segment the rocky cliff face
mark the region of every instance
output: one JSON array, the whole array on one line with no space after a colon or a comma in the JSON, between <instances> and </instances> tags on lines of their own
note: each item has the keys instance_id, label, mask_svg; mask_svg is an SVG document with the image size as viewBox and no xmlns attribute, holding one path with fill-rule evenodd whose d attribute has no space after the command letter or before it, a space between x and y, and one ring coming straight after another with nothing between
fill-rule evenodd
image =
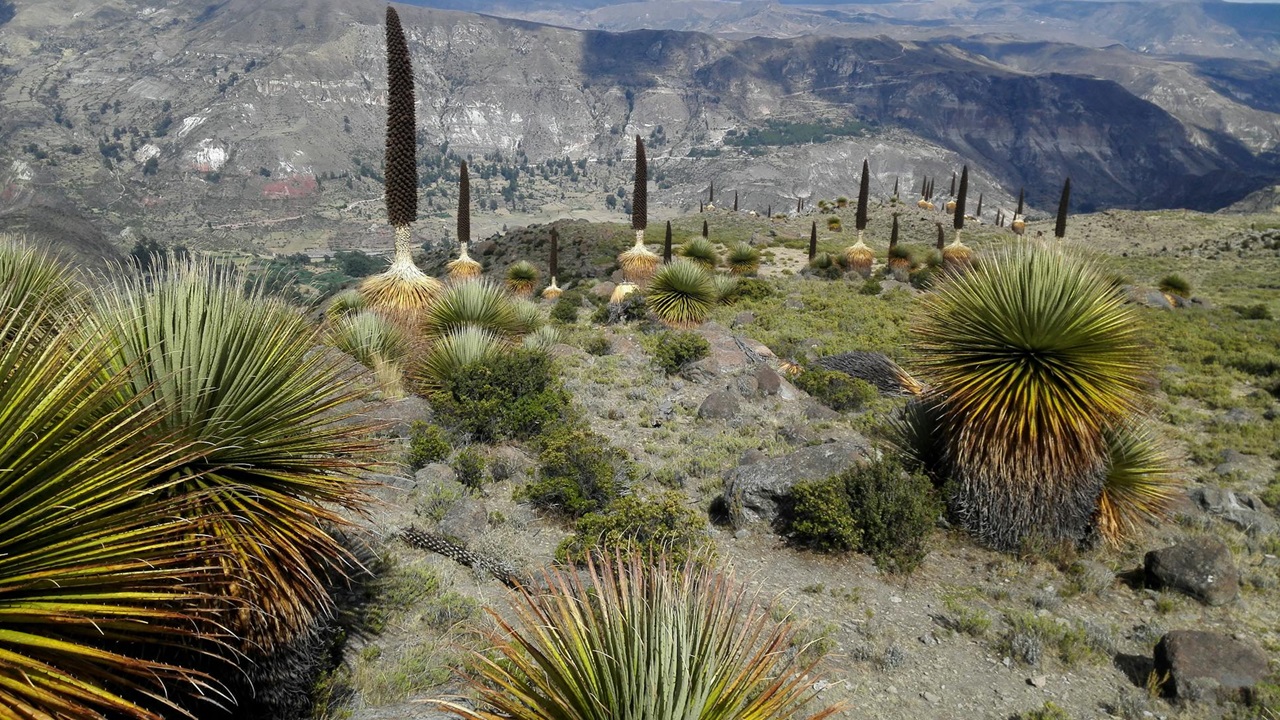
<instances>
[{"instance_id":1,"label":"rocky cliff face","mask_svg":"<svg viewBox=\"0 0 1280 720\"><path fill-rule=\"evenodd\" d=\"M493 172L478 180L477 198L496 214L477 217L481 228L539 215L621 211L602 202L629 181L628 150L634 133L649 137L659 207L695 207L709 182L745 193L745 207L788 209L797 199L851 195L861 157L869 156L884 192L899 178L906 194L925 175L945 175L964 161L980 170L989 202L1027 188L1032 206L1052 206L1063 177L1071 175L1080 207L1221 207L1274 180L1277 85L1258 61L1187 65L1141 92L1142 79L1057 73L1045 53L1005 52L1005 42L963 47L955 42L823 37L737 40L674 31L586 32L450 11L408 8L403 12L417 79L425 215L450 211L452 157L492 162ZM0 36L0 215L55 186L115 231L130 225L173 237L308 221L331 247L360 243L334 235L377 226L385 92L380 3L364 0L230 0L206 4L128 0L19 0ZM724 145L730 133L772 123L841 125L858 118L867 130L783 147ZM1192 113L1171 100L1179 82L1191 83L1188 92L1211 92L1219 114Z\"/></svg>"}]
</instances>

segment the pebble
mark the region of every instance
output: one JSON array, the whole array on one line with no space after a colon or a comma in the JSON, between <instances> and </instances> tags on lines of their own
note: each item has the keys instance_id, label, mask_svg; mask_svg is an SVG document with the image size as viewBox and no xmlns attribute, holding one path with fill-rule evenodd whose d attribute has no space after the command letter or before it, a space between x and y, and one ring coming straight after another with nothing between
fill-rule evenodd
<instances>
[{"instance_id":1,"label":"pebble","mask_svg":"<svg viewBox=\"0 0 1280 720\"><path fill-rule=\"evenodd\" d=\"M938 696L926 691L921 693L922 698L927 702L932 703L938 703L942 699Z\"/></svg>"},{"instance_id":2,"label":"pebble","mask_svg":"<svg viewBox=\"0 0 1280 720\"><path fill-rule=\"evenodd\" d=\"M891 685L886 688L887 692L892 695L898 695L898 689L894 686Z\"/></svg>"},{"instance_id":3,"label":"pebble","mask_svg":"<svg viewBox=\"0 0 1280 720\"><path fill-rule=\"evenodd\" d=\"M891 596L890 598L890 602L895 604L902 603L903 601L902 597L896 596Z\"/></svg>"}]
</instances>

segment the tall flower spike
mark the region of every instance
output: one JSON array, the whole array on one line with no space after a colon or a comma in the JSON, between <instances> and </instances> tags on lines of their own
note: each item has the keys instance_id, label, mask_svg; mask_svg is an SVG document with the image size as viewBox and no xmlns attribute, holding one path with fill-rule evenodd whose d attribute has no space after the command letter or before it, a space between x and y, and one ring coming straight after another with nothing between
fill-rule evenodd
<instances>
[{"instance_id":1,"label":"tall flower spike","mask_svg":"<svg viewBox=\"0 0 1280 720\"><path fill-rule=\"evenodd\" d=\"M561 289L558 287L556 278L558 270L558 230L553 226L550 231L550 248L549 267L550 283L548 287L543 290L542 295L543 299L553 300L558 299L562 293Z\"/></svg>"},{"instance_id":2,"label":"tall flower spike","mask_svg":"<svg viewBox=\"0 0 1280 720\"><path fill-rule=\"evenodd\" d=\"M359 289L371 308L413 312L426 306L442 289L442 284L417 268L413 261L410 225L417 217L416 135L413 80L411 60L398 14L393 7L388 6L386 14L386 38L388 85L388 110L385 149L384 191L387 217L394 230L395 249L391 266L385 272L366 279Z\"/></svg>"},{"instance_id":3,"label":"tall flower spike","mask_svg":"<svg viewBox=\"0 0 1280 720\"><path fill-rule=\"evenodd\" d=\"M1063 188L1058 209L1055 227L1055 237L1062 240L1065 236L1071 185L1069 176L1065 182Z\"/></svg>"},{"instance_id":4,"label":"tall flower spike","mask_svg":"<svg viewBox=\"0 0 1280 720\"><path fill-rule=\"evenodd\" d=\"M811 222L811 231L809 244L808 257L809 262L812 263L816 257L817 247L817 232L816 221Z\"/></svg>"},{"instance_id":5,"label":"tall flower spike","mask_svg":"<svg viewBox=\"0 0 1280 720\"><path fill-rule=\"evenodd\" d=\"M466 162L462 161L460 165L459 192L459 202L457 216L457 234L459 245L459 257L447 264L449 279L455 282L461 282L479 277L482 272L482 265L470 257L467 250L470 236L470 195L468 167Z\"/></svg>"},{"instance_id":6,"label":"tall flower spike","mask_svg":"<svg viewBox=\"0 0 1280 720\"><path fill-rule=\"evenodd\" d=\"M856 241L853 245L845 249L844 255L849 267L866 279L870 276L875 255L863 240L863 233L867 224L867 213L869 198L869 162L864 159L855 219Z\"/></svg>"},{"instance_id":7,"label":"tall flower spike","mask_svg":"<svg viewBox=\"0 0 1280 720\"><path fill-rule=\"evenodd\" d=\"M953 242L943 249L944 267L958 271L966 269L972 264L972 250L964 245L961 239L961 232L964 228L966 199L968 184L968 170L965 164L961 174L958 193L954 202L953 215L953 225L955 233Z\"/></svg>"},{"instance_id":8,"label":"tall flower spike","mask_svg":"<svg viewBox=\"0 0 1280 720\"><path fill-rule=\"evenodd\" d=\"M665 231L663 254L663 263L670 263L672 259L672 246L673 236L671 222L667 220Z\"/></svg>"},{"instance_id":9,"label":"tall flower spike","mask_svg":"<svg viewBox=\"0 0 1280 720\"><path fill-rule=\"evenodd\" d=\"M620 255L618 261L627 282L643 285L651 278L659 263L658 256L646 248L644 242L644 235L647 222L647 163L642 138L636 135L636 152L635 179L632 202L632 224L636 237L633 247Z\"/></svg>"}]
</instances>

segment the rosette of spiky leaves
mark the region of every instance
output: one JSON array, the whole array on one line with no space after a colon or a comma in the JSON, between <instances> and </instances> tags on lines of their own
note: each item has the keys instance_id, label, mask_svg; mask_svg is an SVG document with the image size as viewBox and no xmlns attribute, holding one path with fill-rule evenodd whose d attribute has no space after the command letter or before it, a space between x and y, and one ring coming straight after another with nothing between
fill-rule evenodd
<instances>
[{"instance_id":1,"label":"rosette of spiky leaves","mask_svg":"<svg viewBox=\"0 0 1280 720\"><path fill-rule=\"evenodd\" d=\"M859 230L855 244L844 249L843 258L847 267L864 278L868 278L871 273L872 266L874 262L874 253L863 241L862 232Z\"/></svg>"},{"instance_id":2,"label":"rosette of spiky leaves","mask_svg":"<svg viewBox=\"0 0 1280 720\"><path fill-rule=\"evenodd\" d=\"M159 414L124 386L124 377L103 374L109 347L101 335L60 327L50 316L64 313L65 305L38 297L38 288L0 285L0 291L0 417L0 623L0 716L11 718L128 718L154 720L187 714L175 704L181 694L203 695L217 691L209 677L154 659L163 646L198 645L197 636L214 629L214 621L195 606L206 599L196 588L208 574L206 551L182 516L190 507L184 499L154 494L153 478L166 476L199 451L162 433Z\"/></svg>"},{"instance_id":3,"label":"rosette of spiky leaves","mask_svg":"<svg viewBox=\"0 0 1280 720\"><path fill-rule=\"evenodd\" d=\"M759 270L760 258L760 252L749 244L745 242L741 242L734 245L730 250L727 256L727 264L730 271L733 275L751 275Z\"/></svg>"},{"instance_id":4,"label":"rosette of spiky leaves","mask_svg":"<svg viewBox=\"0 0 1280 720\"><path fill-rule=\"evenodd\" d=\"M223 546L213 578L233 580L224 593L257 609L228 618L228 626L245 645L268 649L287 641L333 607L326 586L352 560L333 531L352 524L337 508L361 511L367 499L358 474L369 464L374 449L368 425L353 421L348 411L361 394L344 380L351 361L315 350L321 335L296 309L265 294L234 269L202 263L174 263L147 282L129 280L99 298L97 318L116 346L111 371L128 375L131 389L161 409L160 430L201 447L201 453L175 473L184 480L176 489L197 503L188 531Z\"/></svg>"},{"instance_id":5,"label":"rosette of spiky leaves","mask_svg":"<svg viewBox=\"0 0 1280 720\"><path fill-rule=\"evenodd\" d=\"M534 332L547 324L547 318L542 308L532 300L516 298L512 300L512 310L515 317L516 335L526 335Z\"/></svg>"},{"instance_id":6,"label":"rosette of spiky leaves","mask_svg":"<svg viewBox=\"0 0 1280 720\"><path fill-rule=\"evenodd\" d=\"M860 233L866 229L868 218L869 190L869 164L868 160L864 159L862 170L855 220L855 229Z\"/></svg>"},{"instance_id":7,"label":"rosette of spiky leaves","mask_svg":"<svg viewBox=\"0 0 1280 720\"><path fill-rule=\"evenodd\" d=\"M482 264L470 257L466 244L464 243L460 246L459 257L446 264L446 268L450 282L457 284L465 284L470 281L478 279L481 275L483 270Z\"/></svg>"},{"instance_id":8,"label":"rosette of spiky leaves","mask_svg":"<svg viewBox=\"0 0 1280 720\"><path fill-rule=\"evenodd\" d=\"M739 280L736 276L728 275L714 274L712 278L718 302L725 305L732 304L736 301L739 284Z\"/></svg>"},{"instance_id":9,"label":"rosette of spiky leaves","mask_svg":"<svg viewBox=\"0 0 1280 720\"><path fill-rule=\"evenodd\" d=\"M545 352L550 351L552 347L561 342L561 333L556 327L549 325L543 325L534 332L524 337L521 344L527 349Z\"/></svg>"},{"instance_id":10,"label":"rosette of spiky leaves","mask_svg":"<svg viewBox=\"0 0 1280 720\"><path fill-rule=\"evenodd\" d=\"M329 301L324 312L326 320L334 322L348 316L367 310L369 306L368 299L356 289L346 289L335 294Z\"/></svg>"},{"instance_id":11,"label":"rosette of spiky leaves","mask_svg":"<svg viewBox=\"0 0 1280 720\"><path fill-rule=\"evenodd\" d=\"M521 326L513 300L503 288L484 280L473 280L449 286L426 311L422 319L422 331L428 338L437 338L468 326L484 329L500 337L509 338L520 334Z\"/></svg>"},{"instance_id":12,"label":"rosette of spiky leaves","mask_svg":"<svg viewBox=\"0 0 1280 720\"><path fill-rule=\"evenodd\" d=\"M638 287L634 283L628 282L624 282L617 285L612 292L609 300L610 304L615 304L623 302L626 298L638 291Z\"/></svg>"},{"instance_id":13,"label":"rosette of spiky leaves","mask_svg":"<svg viewBox=\"0 0 1280 720\"><path fill-rule=\"evenodd\" d=\"M75 316L74 306L84 300L85 291L72 270L46 253L10 235L0 233L0 288L7 290L10 303L15 306L37 300L42 307L62 307L66 315ZM45 316L49 322L57 322L59 313L50 313Z\"/></svg>"},{"instance_id":14,"label":"rosette of spiky leaves","mask_svg":"<svg viewBox=\"0 0 1280 720\"><path fill-rule=\"evenodd\" d=\"M887 258L887 265L898 281L907 282L912 264L910 249L898 243L899 233L899 220L895 213L893 220L890 243Z\"/></svg>"},{"instance_id":15,"label":"rosette of spiky leaves","mask_svg":"<svg viewBox=\"0 0 1280 720\"><path fill-rule=\"evenodd\" d=\"M556 278L553 276L549 285L542 290L541 297L545 300L549 300L553 301L559 299L563 293L562 289L557 285Z\"/></svg>"},{"instance_id":16,"label":"rosette of spiky leaves","mask_svg":"<svg viewBox=\"0 0 1280 720\"><path fill-rule=\"evenodd\" d=\"M538 273L535 267L529 262L522 260L511 265L508 269L506 277L506 286L511 293L519 297L527 297L531 296L538 280Z\"/></svg>"},{"instance_id":17,"label":"rosette of spiky leaves","mask_svg":"<svg viewBox=\"0 0 1280 720\"><path fill-rule=\"evenodd\" d=\"M663 322L676 327L692 327L704 321L718 302L719 298L712 275L703 267L695 263L685 260L666 265L655 274L646 296L649 309Z\"/></svg>"},{"instance_id":18,"label":"rosette of spiky leaves","mask_svg":"<svg viewBox=\"0 0 1280 720\"><path fill-rule=\"evenodd\" d=\"M351 356L373 372L384 392L391 396L401 396L404 365L410 354L410 344L402 325L379 313L365 311L340 317L328 325L327 336L329 344Z\"/></svg>"},{"instance_id":19,"label":"rosette of spiky leaves","mask_svg":"<svg viewBox=\"0 0 1280 720\"><path fill-rule=\"evenodd\" d=\"M1099 503L1097 523L1101 536L1115 547L1138 536L1143 524L1154 524L1168 517L1177 499L1183 492L1183 482L1175 475L1168 451L1149 425L1139 420L1132 420L1104 429L1107 452L1107 466Z\"/></svg>"},{"instance_id":20,"label":"rosette of spiky leaves","mask_svg":"<svg viewBox=\"0 0 1280 720\"><path fill-rule=\"evenodd\" d=\"M685 242L680 249L680 255L687 260L701 266L707 270L713 270L720 261L712 243L704 237L695 237Z\"/></svg>"},{"instance_id":21,"label":"rosette of spiky leaves","mask_svg":"<svg viewBox=\"0 0 1280 720\"><path fill-rule=\"evenodd\" d=\"M1137 321L1116 289L1090 263L1040 244L1018 244L964 275L952 276L923 300L921 318L912 331L919 376L943 410L949 460L958 480L952 504L966 526L985 542L1000 548L1015 548L1033 531L1061 538L1079 538L1096 510L1107 458L1104 429L1122 421L1140 405L1148 362L1136 334Z\"/></svg>"},{"instance_id":22,"label":"rosette of spiky leaves","mask_svg":"<svg viewBox=\"0 0 1280 720\"><path fill-rule=\"evenodd\" d=\"M474 686L486 711L443 702L437 703L469 720L568 718L599 720L622 718L682 718L688 720L778 720L800 718L817 693L813 672L820 657L794 651L802 642L797 627L773 620L770 605L760 602L732 577L703 562L692 561L676 566L663 557L648 563L636 557L598 560L589 555L585 574L548 568L535 589L519 587L510 616L490 611L497 628L489 637L498 657L476 654ZM821 720L842 709L829 705L807 716L807 720Z\"/></svg>"},{"instance_id":23,"label":"rosette of spiky leaves","mask_svg":"<svg viewBox=\"0 0 1280 720\"><path fill-rule=\"evenodd\" d=\"M453 330L435 339L413 376L423 390L428 391L441 387L445 382L474 365L485 363L503 351L505 346L504 340L491 331L476 326L466 325Z\"/></svg>"},{"instance_id":24,"label":"rosette of spiky leaves","mask_svg":"<svg viewBox=\"0 0 1280 720\"><path fill-rule=\"evenodd\" d=\"M395 253L390 267L382 273L365 278L359 286L359 291L365 298L367 305L371 308L397 313L404 312L413 313L425 306L443 289L443 284L420 270L413 261L409 226L399 226L394 231Z\"/></svg>"},{"instance_id":25,"label":"rosette of spiky leaves","mask_svg":"<svg viewBox=\"0 0 1280 720\"><path fill-rule=\"evenodd\" d=\"M636 230L636 243L617 258L623 273L624 279L628 282L640 285L646 284L660 264L660 258L644 245L644 230Z\"/></svg>"},{"instance_id":26,"label":"rosette of spiky leaves","mask_svg":"<svg viewBox=\"0 0 1280 720\"><path fill-rule=\"evenodd\" d=\"M959 272L969 269L973 262L973 250L963 243L961 237L961 230L957 229L954 233L953 241L942 249L943 267L951 272Z\"/></svg>"}]
</instances>

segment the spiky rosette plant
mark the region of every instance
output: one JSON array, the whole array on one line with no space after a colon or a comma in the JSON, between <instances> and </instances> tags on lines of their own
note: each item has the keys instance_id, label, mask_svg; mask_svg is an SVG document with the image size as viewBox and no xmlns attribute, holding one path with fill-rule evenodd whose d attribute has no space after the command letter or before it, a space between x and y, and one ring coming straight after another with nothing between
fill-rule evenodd
<instances>
[{"instance_id":1,"label":"spiky rosette plant","mask_svg":"<svg viewBox=\"0 0 1280 720\"><path fill-rule=\"evenodd\" d=\"M967 274L951 277L923 300L920 320L913 329L917 374L943 412L948 464L954 471L953 509L967 528L985 543L1001 548L1015 548L1033 533L1072 539L1082 538L1098 507L1108 455L1104 430L1126 420L1142 402L1147 359L1136 334L1136 319L1114 287L1088 262L1046 246L1027 243L1007 249Z\"/></svg>"},{"instance_id":2,"label":"spiky rosette plant","mask_svg":"<svg viewBox=\"0 0 1280 720\"><path fill-rule=\"evenodd\" d=\"M483 280L473 280L449 286L425 312L422 319L422 330L424 335L430 338L438 338L467 326L482 328L500 337L509 338L521 334L521 324L512 299L503 288Z\"/></svg>"},{"instance_id":3,"label":"spiky rosette plant","mask_svg":"<svg viewBox=\"0 0 1280 720\"><path fill-rule=\"evenodd\" d=\"M66 306L39 287L0 284L0 453L0 656L0 716L8 718L124 718L154 720L188 714L177 703L182 694L214 696L220 691L208 676L156 660L160 647L201 647L201 634L216 634L216 618L202 609L211 592L222 592L227 579L209 581L217 549L191 532L189 498L174 495L175 472L204 450L165 432L157 409L129 388L126 375L103 375L111 350L110 340L91 330L64 327L56 318ZM231 603L220 603L219 611L235 610ZM217 651L215 644L204 642L204 651Z\"/></svg>"},{"instance_id":4,"label":"spiky rosette plant","mask_svg":"<svg viewBox=\"0 0 1280 720\"><path fill-rule=\"evenodd\" d=\"M633 283L627 282L623 282L616 286L611 294L609 301L612 304L617 304L623 302L627 298L638 291L638 286Z\"/></svg>"},{"instance_id":5,"label":"spiky rosette plant","mask_svg":"<svg viewBox=\"0 0 1280 720\"><path fill-rule=\"evenodd\" d=\"M1024 204L1025 189L1020 189L1017 206L1010 224L1011 231L1018 235L1023 235L1025 231Z\"/></svg>"},{"instance_id":6,"label":"spiky rosette plant","mask_svg":"<svg viewBox=\"0 0 1280 720\"><path fill-rule=\"evenodd\" d=\"M423 308L443 288L440 282L422 272L413 261L410 227L417 214L416 130L415 126L413 77L410 57L398 14L392 6L386 8L386 44L388 75L388 110L386 135L384 185L387 217L394 230L395 250L391 266L383 273L366 278L359 288L371 307L413 311Z\"/></svg>"},{"instance_id":7,"label":"spiky rosette plant","mask_svg":"<svg viewBox=\"0 0 1280 720\"><path fill-rule=\"evenodd\" d=\"M867 225L869 197L869 162L864 159L855 219L855 227L857 234L855 243L844 250L844 257L849 268L864 278L869 278L874 260L874 254L864 241L863 236Z\"/></svg>"},{"instance_id":8,"label":"spiky rosette plant","mask_svg":"<svg viewBox=\"0 0 1280 720\"><path fill-rule=\"evenodd\" d=\"M695 720L823 720L842 708L829 705L806 715L806 707L816 698L815 665L822 657L794 651L804 645L797 627L773 620L770 605L758 603L733 577L704 562L690 561L674 566L665 557L647 562L636 557L595 559L589 552L585 574L548 568L534 589L521 586L514 597L511 616L490 611L496 627L489 637L496 654L477 654L473 682L485 711L447 702L436 703L468 720L504 720L653 718Z\"/></svg>"},{"instance_id":9,"label":"spiky rosette plant","mask_svg":"<svg viewBox=\"0 0 1280 720\"><path fill-rule=\"evenodd\" d=\"M721 304L733 304L736 299L736 294L740 284L738 277L732 275L714 274L712 278L717 300Z\"/></svg>"},{"instance_id":10,"label":"spiky rosette plant","mask_svg":"<svg viewBox=\"0 0 1280 720\"><path fill-rule=\"evenodd\" d=\"M1168 518L1177 500L1184 493L1184 484L1173 471L1173 464L1167 450L1150 425L1140 420L1132 420L1104 429L1107 452L1107 464L1098 508L1097 525L1101 536L1115 548L1140 536L1142 526L1154 524Z\"/></svg>"},{"instance_id":11,"label":"spiky rosette plant","mask_svg":"<svg viewBox=\"0 0 1280 720\"><path fill-rule=\"evenodd\" d=\"M636 148L635 175L632 203L632 227L635 232L636 240L632 248L621 254L618 259L625 280L642 286L647 283L660 263L658 256L645 247L644 236L647 225L647 164L644 145L641 137L636 135Z\"/></svg>"},{"instance_id":12,"label":"spiky rosette plant","mask_svg":"<svg viewBox=\"0 0 1280 720\"><path fill-rule=\"evenodd\" d=\"M703 266L687 260L681 260L665 266L655 274L646 296L648 307L660 319L669 325L677 327L691 327L699 324L707 318L719 299L712 276Z\"/></svg>"},{"instance_id":13,"label":"spiky rosette plant","mask_svg":"<svg viewBox=\"0 0 1280 720\"><path fill-rule=\"evenodd\" d=\"M758 271L760 262L760 252L749 244L745 242L739 242L731 248L726 259L729 270L734 275L749 275Z\"/></svg>"},{"instance_id":14,"label":"spiky rosette plant","mask_svg":"<svg viewBox=\"0 0 1280 720\"><path fill-rule=\"evenodd\" d=\"M461 161L459 173L459 199L456 223L456 233L459 246L459 257L446 264L449 279L457 284L481 277L483 266L468 255L468 247L470 236L470 188L468 167L466 161Z\"/></svg>"},{"instance_id":15,"label":"spiky rosette plant","mask_svg":"<svg viewBox=\"0 0 1280 720\"><path fill-rule=\"evenodd\" d=\"M542 291L542 297L547 300L556 300L561 296L562 292L561 288L557 285L558 263L558 251L559 235L556 228L552 227L550 231L550 249L549 266L550 284Z\"/></svg>"},{"instance_id":16,"label":"spiky rosette plant","mask_svg":"<svg viewBox=\"0 0 1280 720\"><path fill-rule=\"evenodd\" d=\"M687 260L701 266L708 271L714 269L719 261L719 257L710 241L703 237L696 237L687 241L681 246L680 255Z\"/></svg>"},{"instance_id":17,"label":"spiky rosette plant","mask_svg":"<svg viewBox=\"0 0 1280 720\"><path fill-rule=\"evenodd\" d=\"M357 289L348 289L336 293L329 301L325 307L324 315L326 320L330 322L335 322L345 317L367 310L370 306L369 299Z\"/></svg>"},{"instance_id":18,"label":"spiky rosette plant","mask_svg":"<svg viewBox=\"0 0 1280 720\"><path fill-rule=\"evenodd\" d=\"M521 260L510 266L507 272L506 281L506 287L512 294L518 297L528 297L532 295L538 280L538 273L536 269L531 263Z\"/></svg>"},{"instance_id":19,"label":"spiky rosette plant","mask_svg":"<svg viewBox=\"0 0 1280 720\"><path fill-rule=\"evenodd\" d=\"M899 244L899 219L898 214L894 213L892 222L890 242L888 251L887 264L895 279L901 282L907 282L911 268L911 255L909 249Z\"/></svg>"},{"instance_id":20,"label":"spiky rosette plant","mask_svg":"<svg viewBox=\"0 0 1280 720\"><path fill-rule=\"evenodd\" d=\"M961 235L965 222L965 209L968 184L968 170L966 164L963 168L956 200L948 205L948 210L953 213L953 226L955 230L952 243L943 248L942 252L945 268L956 273L968 269L972 264L973 251L962 242Z\"/></svg>"},{"instance_id":21,"label":"spiky rosette plant","mask_svg":"<svg viewBox=\"0 0 1280 720\"><path fill-rule=\"evenodd\" d=\"M226 620L229 628L248 647L269 649L289 640L333 607L326 587L353 560L334 532L352 524L338 509L361 512L367 499L359 474L369 465L374 447L368 424L353 421L349 411L362 392L345 381L351 361L316 351L321 332L292 307L267 295L260 286L251 286L239 271L202 263L174 263L147 281L129 279L97 299L97 322L114 344L110 370L127 376L131 390L161 411L158 427L178 442L194 444L202 450L175 474L183 480L176 489L191 497L196 510L190 517L189 532L222 548L210 577L231 582L217 591L245 604L246 610Z\"/></svg>"},{"instance_id":22,"label":"spiky rosette plant","mask_svg":"<svg viewBox=\"0 0 1280 720\"><path fill-rule=\"evenodd\" d=\"M84 301L86 292L73 271L44 252L11 235L0 233L0 287L9 290L11 298L35 298L44 306L61 306L65 312L45 315L48 322L58 321L60 315L76 316L75 308Z\"/></svg>"},{"instance_id":23,"label":"spiky rosette plant","mask_svg":"<svg viewBox=\"0 0 1280 720\"><path fill-rule=\"evenodd\" d=\"M429 391L440 387L451 378L456 377L468 367L485 363L503 352L505 344L503 339L489 330L472 325L463 325L446 333L436 339L413 374L414 379L421 389Z\"/></svg>"},{"instance_id":24,"label":"spiky rosette plant","mask_svg":"<svg viewBox=\"0 0 1280 720\"><path fill-rule=\"evenodd\" d=\"M410 342L400 325L378 313L365 311L342 316L332 322L327 330L327 341L334 347L351 356L374 373L385 394L399 397L403 390L401 382L404 366L410 355Z\"/></svg>"}]
</instances>

